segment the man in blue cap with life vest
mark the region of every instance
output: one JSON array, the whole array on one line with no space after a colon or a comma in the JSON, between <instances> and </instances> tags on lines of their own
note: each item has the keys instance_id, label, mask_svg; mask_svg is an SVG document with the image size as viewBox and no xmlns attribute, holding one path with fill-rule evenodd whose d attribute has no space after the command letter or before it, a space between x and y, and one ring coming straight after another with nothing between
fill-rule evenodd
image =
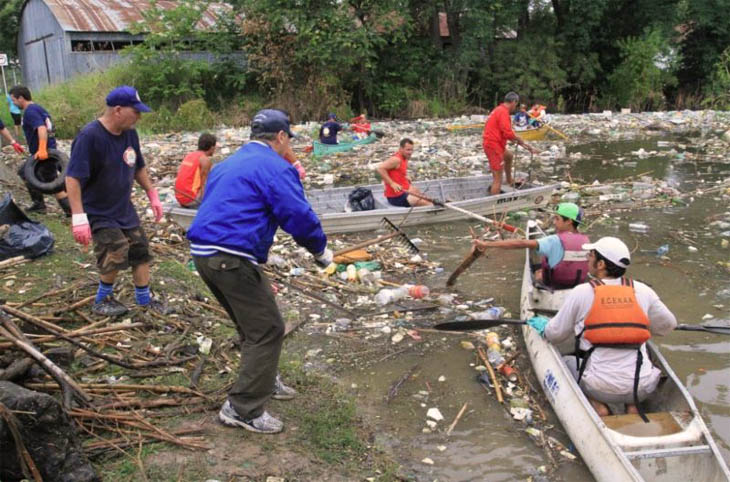
<instances>
[{"instance_id":1,"label":"man in blue cap with life vest","mask_svg":"<svg viewBox=\"0 0 730 482\"><path fill-rule=\"evenodd\" d=\"M583 250L582 245L589 242L588 236L577 231L583 220L583 210L574 203L560 203L557 208L552 218L556 230L556 234L537 239L518 239L491 241L474 240L473 243L481 252L488 248L517 249L536 249L542 256L541 267L536 273L536 279L540 280L543 284L554 289L569 289L585 281L588 271L587 253Z\"/></svg>"},{"instance_id":2,"label":"man in blue cap with life vest","mask_svg":"<svg viewBox=\"0 0 730 482\"><path fill-rule=\"evenodd\" d=\"M270 398L288 400L297 393L282 382L277 373L284 332L284 324L268 279L261 266L266 263L275 232L280 227L311 253L319 266L326 267L332 263L333 253L327 247L327 240L317 216L306 199L298 172L284 157L290 147L291 130L288 115L281 110L265 109L256 114L251 123L251 141L214 168L209 175L201 205L187 233L195 265L201 277L232 319L241 339L241 364L239 375L219 413L219 420L224 424L259 433L277 433L283 430L283 423L264 409Z\"/></svg>"},{"instance_id":3,"label":"man in blue cap with life vest","mask_svg":"<svg viewBox=\"0 0 730 482\"><path fill-rule=\"evenodd\" d=\"M624 276L631 261L629 249L619 238L604 237L595 242L582 245L588 252L590 282L579 285L571 291L557 314L550 320L541 316L532 317L527 323L555 346L575 338L575 355L564 356L564 361L600 417L611 414L607 404L625 404L627 413L637 413L647 422L638 404L656 390L662 372L651 364L645 344L653 335L666 335L677 326L676 318L648 285Z\"/></svg>"}]
</instances>

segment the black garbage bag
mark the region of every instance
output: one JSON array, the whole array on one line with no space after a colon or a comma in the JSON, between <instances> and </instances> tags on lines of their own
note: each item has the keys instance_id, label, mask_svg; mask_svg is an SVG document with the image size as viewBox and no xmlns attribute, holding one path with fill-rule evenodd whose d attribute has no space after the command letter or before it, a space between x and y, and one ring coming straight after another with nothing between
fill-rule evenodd
<instances>
[{"instance_id":1,"label":"black garbage bag","mask_svg":"<svg viewBox=\"0 0 730 482\"><path fill-rule=\"evenodd\" d=\"M363 187L358 187L351 192L348 196L348 203L351 211L367 211L375 209L375 201L371 190Z\"/></svg>"},{"instance_id":2,"label":"black garbage bag","mask_svg":"<svg viewBox=\"0 0 730 482\"><path fill-rule=\"evenodd\" d=\"M9 230L0 240L0 261L22 255L28 258L35 258L51 252L55 242L53 235L43 224L33 221L26 216L20 208L14 203L10 194L6 194L0 203L0 225L9 225Z\"/></svg>"}]
</instances>

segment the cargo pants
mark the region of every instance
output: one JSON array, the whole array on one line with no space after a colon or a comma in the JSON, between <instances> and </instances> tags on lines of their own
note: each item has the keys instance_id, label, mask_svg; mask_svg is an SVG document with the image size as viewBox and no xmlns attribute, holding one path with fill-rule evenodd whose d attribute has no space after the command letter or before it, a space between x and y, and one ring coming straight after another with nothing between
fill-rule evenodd
<instances>
[{"instance_id":1,"label":"cargo pants","mask_svg":"<svg viewBox=\"0 0 730 482\"><path fill-rule=\"evenodd\" d=\"M265 405L273 394L285 329L285 325L277 306L269 281L260 267L246 258L223 253L208 257L193 256L195 266L203 280L234 322L241 340L241 361L237 379L227 397L238 415L248 420L259 416L263 413Z\"/></svg>"}]
</instances>

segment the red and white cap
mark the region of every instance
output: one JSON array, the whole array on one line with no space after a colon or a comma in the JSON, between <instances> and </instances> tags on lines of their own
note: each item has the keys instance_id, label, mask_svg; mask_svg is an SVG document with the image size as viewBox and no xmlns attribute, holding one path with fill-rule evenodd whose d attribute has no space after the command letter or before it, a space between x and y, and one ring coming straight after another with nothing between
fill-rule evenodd
<instances>
[{"instance_id":1,"label":"red and white cap","mask_svg":"<svg viewBox=\"0 0 730 482\"><path fill-rule=\"evenodd\" d=\"M615 237L604 237L593 243L582 244L582 250L595 250L603 257L610 261L617 266L623 268L627 268L630 264L630 251L623 241Z\"/></svg>"}]
</instances>

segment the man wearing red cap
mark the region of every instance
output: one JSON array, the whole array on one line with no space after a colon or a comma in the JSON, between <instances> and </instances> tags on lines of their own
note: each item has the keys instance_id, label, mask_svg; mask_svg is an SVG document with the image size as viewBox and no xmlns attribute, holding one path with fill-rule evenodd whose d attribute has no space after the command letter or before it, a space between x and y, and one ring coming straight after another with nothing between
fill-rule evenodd
<instances>
[{"instance_id":1,"label":"man wearing red cap","mask_svg":"<svg viewBox=\"0 0 730 482\"><path fill-rule=\"evenodd\" d=\"M151 259L147 238L140 226L140 220L131 201L134 180L146 191L156 222L161 220L163 212L157 191L149 178L140 148L138 135L134 127L143 112L150 112L133 87L121 86L111 91L106 99L106 109L100 118L86 125L74 140L66 178L66 187L73 212L72 229L75 240L86 247L93 238L94 250L101 277L92 311L103 316L118 316L128 312L127 307L113 298L113 285L119 271L131 266L135 288L136 305L165 313L166 307L158 300L151 298L149 286L150 276L149 267Z\"/></svg>"}]
</instances>

